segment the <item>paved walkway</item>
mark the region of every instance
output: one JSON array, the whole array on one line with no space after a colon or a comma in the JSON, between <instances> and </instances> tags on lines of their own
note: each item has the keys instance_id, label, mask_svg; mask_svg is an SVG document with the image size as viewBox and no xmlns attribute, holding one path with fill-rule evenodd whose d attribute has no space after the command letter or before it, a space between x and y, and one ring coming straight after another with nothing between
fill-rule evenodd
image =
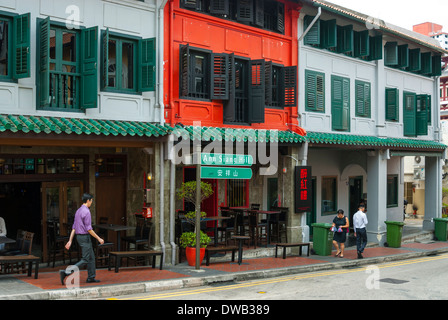
<instances>
[{"instance_id":1,"label":"paved walkway","mask_svg":"<svg viewBox=\"0 0 448 320\"><path fill-rule=\"evenodd\" d=\"M243 255L243 264L230 263L230 253L225 257L218 260L212 257L210 266L201 265L199 272L184 262L174 266L165 266L163 270L153 269L149 266L121 267L119 273L105 269L97 269L97 278L102 282L93 284L85 283L88 271L82 270L80 274L80 281L78 289L70 289L61 285L58 270L65 267L49 268L40 268L39 273L39 278L29 277L25 274L15 275L0 275L0 299L37 299L42 300L65 299L82 299L105 298L128 293L141 293L200 286L219 282L238 281L287 275L291 274L341 268L353 267L444 253L448 252L448 241L432 241L427 239L419 242L404 243L398 248L373 246L366 248L363 259L357 259L356 248L352 247L346 249L344 258L334 257L335 251L330 256L306 255L288 255L286 259L270 257L253 257L258 252L245 248ZM405 238L422 231L418 229L412 233L406 232Z\"/></svg>"}]
</instances>

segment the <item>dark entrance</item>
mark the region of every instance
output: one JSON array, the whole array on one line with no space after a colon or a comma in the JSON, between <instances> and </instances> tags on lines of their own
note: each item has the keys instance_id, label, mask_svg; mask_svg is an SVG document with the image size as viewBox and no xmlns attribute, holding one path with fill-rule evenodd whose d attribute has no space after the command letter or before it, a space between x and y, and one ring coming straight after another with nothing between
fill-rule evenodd
<instances>
[{"instance_id":1,"label":"dark entrance","mask_svg":"<svg viewBox=\"0 0 448 320\"><path fill-rule=\"evenodd\" d=\"M358 210L359 205L362 199L363 193L363 177L361 176L359 177L350 177L349 180L349 214L348 214L350 222L350 228L352 231L353 227L353 216Z\"/></svg>"}]
</instances>

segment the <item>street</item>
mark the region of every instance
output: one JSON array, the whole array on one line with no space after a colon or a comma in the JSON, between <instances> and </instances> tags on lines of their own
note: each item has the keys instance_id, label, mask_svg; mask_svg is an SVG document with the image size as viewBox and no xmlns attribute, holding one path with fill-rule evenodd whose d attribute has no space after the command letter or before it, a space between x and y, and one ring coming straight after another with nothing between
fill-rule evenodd
<instances>
[{"instance_id":1,"label":"street","mask_svg":"<svg viewBox=\"0 0 448 320\"><path fill-rule=\"evenodd\" d=\"M348 300L433 300L448 299L448 271L448 254L431 256L358 268L342 269L302 274L236 283L217 284L193 289L155 292L151 294L120 296L113 298L120 300L188 300L197 302L203 300L220 300L224 305L227 300L237 301L246 300L329 300L337 299L341 301ZM188 301L181 304L188 307Z\"/></svg>"}]
</instances>

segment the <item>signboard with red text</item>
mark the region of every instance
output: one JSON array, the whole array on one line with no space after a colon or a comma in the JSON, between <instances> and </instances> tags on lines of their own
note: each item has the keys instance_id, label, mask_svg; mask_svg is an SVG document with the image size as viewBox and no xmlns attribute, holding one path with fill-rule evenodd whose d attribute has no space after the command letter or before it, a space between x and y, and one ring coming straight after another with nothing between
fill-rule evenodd
<instances>
[{"instance_id":1,"label":"signboard with red text","mask_svg":"<svg viewBox=\"0 0 448 320\"><path fill-rule=\"evenodd\" d=\"M308 212L312 211L312 183L311 166L295 166L295 176L294 174L295 181L295 192L294 211L295 213Z\"/></svg>"}]
</instances>

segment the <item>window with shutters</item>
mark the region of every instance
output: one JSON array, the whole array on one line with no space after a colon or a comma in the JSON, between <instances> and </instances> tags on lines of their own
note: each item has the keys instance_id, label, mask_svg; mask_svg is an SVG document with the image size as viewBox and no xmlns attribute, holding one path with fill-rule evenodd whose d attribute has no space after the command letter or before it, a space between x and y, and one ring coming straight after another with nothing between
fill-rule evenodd
<instances>
[{"instance_id":1,"label":"window with shutters","mask_svg":"<svg viewBox=\"0 0 448 320\"><path fill-rule=\"evenodd\" d=\"M210 90L210 65L212 64L214 71L218 72L218 75L222 75L226 73L226 66L221 63L223 62L219 60L213 61L219 65L215 67L215 63L210 62L211 56L211 52L195 48L192 48L188 45L181 45L180 50L180 98L201 99L211 99ZM223 88L221 84L223 77L217 77L215 81L216 87L213 91L216 93L221 92Z\"/></svg>"},{"instance_id":2,"label":"window with shutters","mask_svg":"<svg viewBox=\"0 0 448 320\"><path fill-rule=\"evenodd\" d=\"M388 208L393 207L398 207L398 185L399 187L398 180L398 175L388 175L387 178L387 206Z\"/></svg>"},{"instance_id":3,"label":"window with shutters","mask_svg":"<svg viewBox=\"0 0 448 320\"><path fill-rule=\"evenodd\" d=\"M417 109L416 94L409 92L404 92L403 95L403 135L413 137L417 136L417 123L416 119L417 113Z\"/></svg>"},{"instance_id":4,"label":"window with shutters","mask_svg":"<svg viewBox=\"0 0 448 320\"><path fill-rule=\"evenodd\" d=\"M195 11L221 18L236 21L236 22L260 28L279 33L284 34L285 30L285 8L283 3L273 0L180 0L180 6L181 8Z\"/></svg>"},{"instance_id":5,"label":"window with shutters","mask_svg":"<svg viewBox=\"0 0 448 320\"><path fill-rule=\"evenodd\" d=\"M332 121L332 129L340 131L350 131L350 79L337 76L332 76L331 95Z\"/></svg>"},{"instance_id":6,"label":"window with shutters","mask_svg":"<svg viewBox=\"0 0 448 320\"><path fill-rule=\"evenodd\" d=\"M102 31L102 49L101 82L102 90L124 93L134 93L155 90L155 38L145 39L114 33L107 29Z\"/></svg>"},{"instance_id":7,"label":"window with shutters","mask_svg":"<svg viewBox=\"0 0 448 320\"><path fill-rule=\"evenodd\" d=\"M51 22L49 18L44 19L38 19L38 47L37 51L38 59L37 104L39 109L61 111L79 111L97 106L97 58L98 28L67 29L64 23Z\"/></svg>"},{"instance_id":8,"label":"window with shutters","mask_svg":"<svg viewBox=\"0 0 448 320\"><path fill-rule=\"evenodd\" d=\"M0 15L0 81L15 81L18 79L25 78L30 76L30 13L20 15Z\"/></svg>"},{"instance_id":9,"label":"window with shutters","mask_svg":"<svg viewBox=\"0 0 448 320\"><path fill-rule=\"evenodd\" d=\"M356 101L355 103L356 113L355 111L356 116L370 118L371 116L371 87L370 83L356 80L355 85L355 97Z\"/></svg>"},{"instance_id":10,"label":"window with shutters","mask_svg":"<svg viewBox=\"0 0 448 320\"><path fill-rule=\"evenodd\" d=\"M385 103L386 108L385 113L386 111L386 120L389 121L399 121L399 98L398 93L399 95L399 90L396 88L386 88L386 105Z\"/></svg>"},{"instance_id":11,"label":"window with shutters","mask_svg":"<svg viewBox=\"0 0 448 320\"><path fill-rule=\"evenodd\" d=\"M307 70L305 70L305 110L315 112L325 112L325 74L323 73Z\"/></svg>"}]
</instances>

